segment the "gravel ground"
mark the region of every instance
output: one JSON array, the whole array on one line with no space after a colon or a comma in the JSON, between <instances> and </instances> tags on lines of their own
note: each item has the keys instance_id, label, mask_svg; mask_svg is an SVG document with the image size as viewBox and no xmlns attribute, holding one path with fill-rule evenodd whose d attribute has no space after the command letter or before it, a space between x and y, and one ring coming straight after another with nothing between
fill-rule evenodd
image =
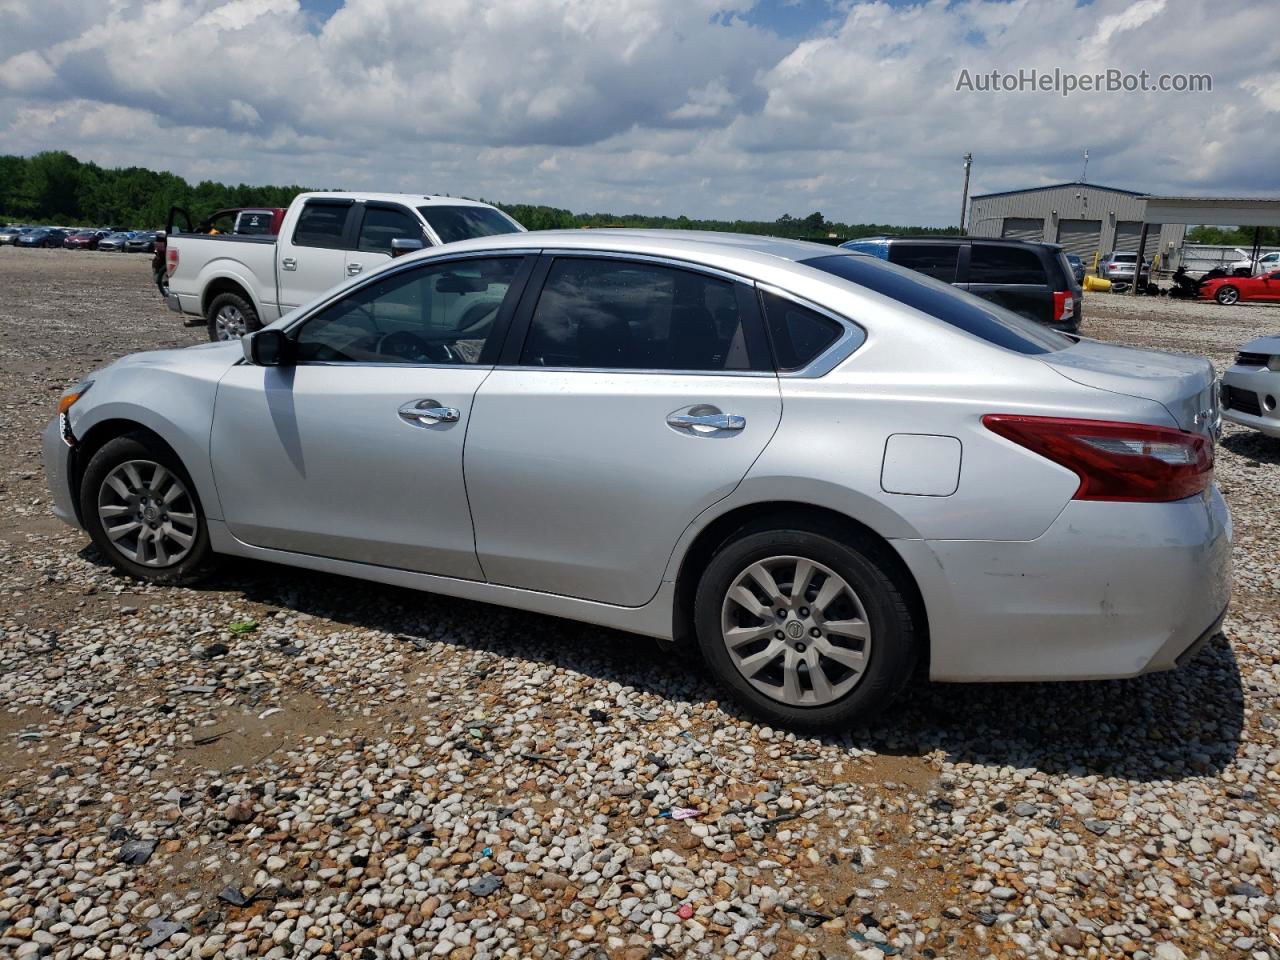
<instances>
[{"instance_id":1,"label":"gravel ground","mask_svg":"<svg viewBox=\"0 0 1280 960\"><path fill-rule=\"evenodd\" d=\"M35 439L60 389L103 361L132 350L200 341L157 301L145 256L0 249L0 957L103 957L615 958L1150 957L1159 958L1280 958L1280 745L1275 741L1280 680L1280 577L1274 540L1280 517L1280 444L1228 427L1218 468L1236 523L1236 597L1223 633L1183 670L1130 681L992 686L916 685L882 721L837 738L811 739L761 727L718 701L703 675L640 640L569 622L239 561L201 589L148 588L113 574L82 535L51 518ZM1220 369L1243 340L1280 327L1276 308L1202 306L1100 295L1086 302L1089 336L1210 354Z\"/></svg>"}]
</instances>

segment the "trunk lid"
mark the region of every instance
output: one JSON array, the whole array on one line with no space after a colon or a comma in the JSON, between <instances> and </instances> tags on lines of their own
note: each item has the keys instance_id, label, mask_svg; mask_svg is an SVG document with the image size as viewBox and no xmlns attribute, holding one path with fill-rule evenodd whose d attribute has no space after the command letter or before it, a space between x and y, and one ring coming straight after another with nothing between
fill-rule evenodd
<instances>
[{"instance_id":1,"label":"trunk lid","mask_svg":"<svg viewBox=\"0 0 1280 960\"><path fill-rule=\"evenodd\" d=\"M1080 384L1115 393L1154 401L1163 405L1181 429L1216 437L1220 423L1220 417L1214 369L1208 358L1134 348L1085 339L1081 339L1069 348L1039 357L1044 362L1064 377Z\"/></svg>"}]
</instances>

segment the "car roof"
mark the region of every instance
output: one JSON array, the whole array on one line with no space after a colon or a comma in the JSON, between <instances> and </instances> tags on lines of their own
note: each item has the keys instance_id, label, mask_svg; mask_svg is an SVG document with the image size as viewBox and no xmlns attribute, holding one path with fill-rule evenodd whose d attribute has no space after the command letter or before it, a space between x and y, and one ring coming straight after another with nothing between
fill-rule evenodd
<instances>
[{"instance_id":1,"label":"car roof","mask_svg":"<svg viewBox=\"0 0 1280 960\"><path fill-rule=\"evenodd\" d=\"M319 198L338 199L348 199L368 201L400 203L415 206L443 205L452 206L469 206L485 208L492 208L491 204L473 200L428 194L392 193L356 191L319 191L300 194L301 199Z\"/></svg>"},{"instance_id":2,"label":"car roof","mask_svg":"<svg viewBox=\"0 0 1280 960\"><path fill-rule=\"evenodd\" d=\"M499 235L452 243L450 249L464 244L515 247L537 246L611 250L641 253L680 249L692 254L718 252L732 254L750 253L796 262L827 255L857 255L849 251L819 243L759 235L707 231L613 228L583 228L524 232Z\"/></svg>"}]
</instances>

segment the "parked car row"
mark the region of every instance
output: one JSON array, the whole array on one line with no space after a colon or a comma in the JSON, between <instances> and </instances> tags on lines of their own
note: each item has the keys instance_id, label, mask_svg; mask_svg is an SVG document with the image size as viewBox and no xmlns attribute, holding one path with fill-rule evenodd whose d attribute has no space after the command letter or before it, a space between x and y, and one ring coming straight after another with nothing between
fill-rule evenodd
<instances>
[{"instance_id":1,"label":"parked car row","mask_svg":"<svg viewBox=\"0 0 1280 960\"><path fill-rule=\"evenodd\" d=\"M158 235L157 231L124 231L107 228L86 228L7 226L0 229L0 245L10 245L27 248L58 248L102 251L145 252L154 252Z\"/></svg>"}]
</instances>

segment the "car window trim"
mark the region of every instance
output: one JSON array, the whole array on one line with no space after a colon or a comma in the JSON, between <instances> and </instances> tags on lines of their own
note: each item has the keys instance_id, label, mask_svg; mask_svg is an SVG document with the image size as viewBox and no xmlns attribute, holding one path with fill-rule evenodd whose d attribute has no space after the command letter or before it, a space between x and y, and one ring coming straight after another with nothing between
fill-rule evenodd
<instances>
[{"instance_id":1,"label":"car window trim","mask_svg":"<svg viewBox=\"0 0 1280 960\"><path fill-rule=\"evenodd\" d=\"M833 343L804 366L793 370L784 370L778 366L775 352L774 365L777 377L789 379L814 379L821 378L841 364L860 348L870 336L865 327L830 309L792 292L763 281L756 281L754 285L759 295L766 293L779 297L834 321L841 327L842 333ZM763 320L764 308L761 303L759 307Z\"/></svg>"},{"instance_id":2,"label":"car window trim","mask_svg":"<svg viewBox=\"0 0 1280 960\"><path fill-rule=\"evenodd\" d=\"M777 376L777 371L767 339L763 314L752 288L754 281L750 278L691 261L657 255L617 251L547 248L540 253L538 269L526 287L497 363L501 369L565 373L658 374L693 376ZM532 325L532 320L552 265L556 259L604 259L625 262L646 263L713 277L733 284L751 368L746 370L696 370L661 368L641 368L526 365L519 362ZM747 300L754 309L744 310Z\"/></svg>"},{"instance_id":3,"label":"car window trim","mask_svg":"<svg viewBox=\"0 0 1280 960\"><path fill-rule=\"evenodd\" d=\"M429 363L388 363L376 361L298 361L295 366L313 366L397 368L491 369L497 362L497 356L506 340L516 308L526 290L537 259L537 250L504 251L498 252L467 252L445 257L434 257L411 261L394 269L376 272L362 278L362 282L342 289L281 329L292 342L296 340L301 327L341 300L375 283L396 275L418 269L429 269L438 265L480 259L510 259L519 257L521 262L518 266L494 320L494 326L475 364Z\"/></svg>"}]
</instances>

